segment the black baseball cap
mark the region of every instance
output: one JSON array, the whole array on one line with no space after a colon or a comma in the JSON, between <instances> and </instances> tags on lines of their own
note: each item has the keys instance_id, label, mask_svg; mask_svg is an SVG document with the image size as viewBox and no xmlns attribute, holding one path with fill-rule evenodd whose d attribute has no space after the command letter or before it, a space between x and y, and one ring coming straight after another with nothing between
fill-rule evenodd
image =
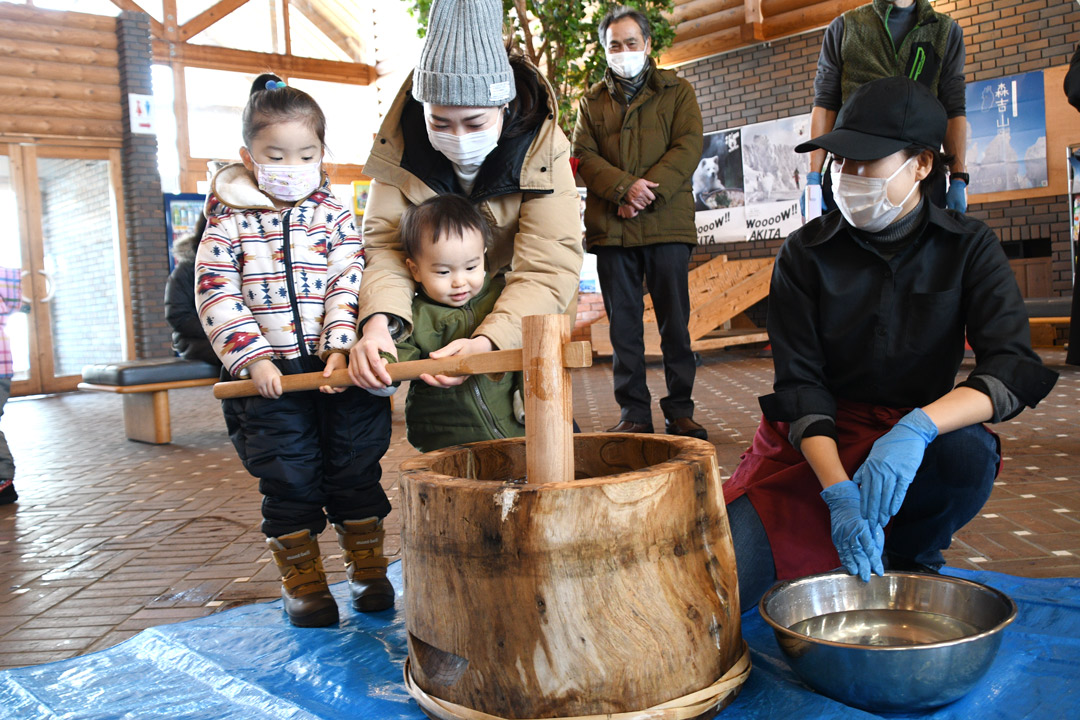
<instances>
[{"instance_id":1,"label":"black baseball cap","mask_svg":"<svg viewBox=\"0 0 1080 720\"><path fill-rule=\"evenodd\" d=\"M843 158L858 161L871 161L886 157L914 144L936 150L941 148L947 125L947 114L940 102L926 86L902 76L895 76L871 81L857 88L839 110L833 131L796 146L795 151L801 153L822 149Z\"/></svg>"}]
</instances>

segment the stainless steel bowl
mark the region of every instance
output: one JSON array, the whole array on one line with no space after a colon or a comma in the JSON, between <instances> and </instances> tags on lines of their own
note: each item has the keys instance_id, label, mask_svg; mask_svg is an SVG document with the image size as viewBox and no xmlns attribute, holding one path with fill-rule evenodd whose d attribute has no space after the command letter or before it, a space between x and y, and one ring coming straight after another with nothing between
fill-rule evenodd
<instances>
[{"instance_id":1,"label":"stainless steel bowl","mask_svg":"<svg viewBox=\"0 0 1080 720\"><path fill-rule=\"evenodd\" d=\"M766 593L758 605L762 616L773 629L781 649L794 671L812 688L845 704L872 711L913 711L939 706L964 696L987 671L1001 643L1003 629L1016 618L1016 606L1008 596L992 588L974 582L937 575L909 573L888 573L883 577L873 576L868 584L841 571L780 582Z\"/></svg>"}]
</instances>

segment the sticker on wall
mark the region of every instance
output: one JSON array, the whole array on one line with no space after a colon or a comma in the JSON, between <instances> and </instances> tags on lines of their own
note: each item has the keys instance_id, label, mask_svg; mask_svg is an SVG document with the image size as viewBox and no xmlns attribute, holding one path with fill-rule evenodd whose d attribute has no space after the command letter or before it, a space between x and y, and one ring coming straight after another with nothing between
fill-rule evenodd
<instances>
[{"instance_id":1,"label":"sticker on wall","mask_svg":"<svg viewBox=\"0 0 1080 720\"><path fill-rule=\"evenodd\" d=\"M1048 185L1044 83L1043 75L1040 71L985 81L968 83L966 89L966 112L968 131L966 159L971 181L969 193L992 193L1043 187Z\"/></svg>"},{"instance_id":2,"label":"sticker on wall","mask_svg":"<svg viewBox=\"0 0 1080 720\"><path fill-rule=\"evenodd\" d=\"M809 168L809 155L795 153L793 147L809 139L810 116L806 114L705 134L703 155L692 177L698 244L703 245L742 241L782 239L802 225L799 203Z\"/></svg>"},{"instance_id":3,"label":"sticker on wall","mask_svg":"<svg viewBox=\"0 0 1080 720\"><path fill-rule=\"evenodd\" d=\"M133 134L156 134L152 109L152 95L128 94L130 126Z\"/></svg>"},{"instance_id":4,"label":"sticker on wall","mask_svg":"<svg viewBox=\"0 0 1080 720\"><path fill-rule=\"evenodd\" d=\"M740 129L717 131L705 135L702 157L692 177L698 244L705 245L744 240L746 231L744 200L742 143Z\"/></svg>"},{"instance_id":5,"label":"sticker on wall","mask_svg":"<svg viewBox=\"0 0 1080 720\"><path fill-rule=\"evenodd\" d=\"M781 240L802 225L799 202L809 169L809 154L798 154L793 149L810 138L810 116L806 114L750 125L742 128L743 148L742 152L746 207L746 240Z\"/></svg>"}]
</instances>

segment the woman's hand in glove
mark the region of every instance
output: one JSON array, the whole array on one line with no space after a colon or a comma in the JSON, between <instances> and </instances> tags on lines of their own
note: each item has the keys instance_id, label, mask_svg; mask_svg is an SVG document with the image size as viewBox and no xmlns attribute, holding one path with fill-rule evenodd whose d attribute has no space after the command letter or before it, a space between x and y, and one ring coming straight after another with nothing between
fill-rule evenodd
<instances>
[{"instance_id":1,"label":"woman's hand in glove","mask_svg":"<svg viewBox=\"0 0 1080 720\"><path fill-rule=\"evenodd\" d=\"M852 480L832 484L821 492L821 496L829 507L832 538L842 564L850 574L857 575L864 581L869 581L871 572L883 576L884 570L881 557L884 543L884 534L881 526L867 522L860 512L860 490Z\"/></svg>"},{"instance_id":2,"label":"woman's hand in glove","mask_svg":"<svg viewBox=\"0 0 1080 720\"><path fill-rule=\"evenodd\" d=\"M937 437L938 429L932 420L920 409L916 408L905 416L887 433L875 442L867 459L855 473L851 480L860 487L862 516L871 524L886 525L891 517L899 511L909 486L920 466L927 446Z\"/></svg>"}]
</instances>

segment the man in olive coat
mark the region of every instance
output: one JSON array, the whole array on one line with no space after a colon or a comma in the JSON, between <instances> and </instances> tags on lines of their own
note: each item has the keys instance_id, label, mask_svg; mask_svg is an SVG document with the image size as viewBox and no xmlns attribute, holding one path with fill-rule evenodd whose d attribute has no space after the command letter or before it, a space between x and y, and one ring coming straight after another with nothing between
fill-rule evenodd
<instances>
[{"instance_id":1,"label":"man in olive coat","mask_svg":"<svg viewBox=\"0 0 1080 720\"><path fill-rule=\"evenodd\" d=\"M621 410L620 422L608 431L652 433L651 396L646 381L643 329L643 280L652 298L660 333L668 395L660 401L667 433L706 439L707 430L693 420L692 392L696 369L689 336L688 268L691 251L697 243L691 177L701 158L703 142L701 113L691 84L671 71L658 69L650 57L651 35L647 18L635 9L617 8L602 18L598 32L609 63L604 80L590 88L581 100L573 145L579 173L587 188L585 217L587 250L595 254L603 299L612 329L614 393Z\"/></svg>"}]
</instances>

